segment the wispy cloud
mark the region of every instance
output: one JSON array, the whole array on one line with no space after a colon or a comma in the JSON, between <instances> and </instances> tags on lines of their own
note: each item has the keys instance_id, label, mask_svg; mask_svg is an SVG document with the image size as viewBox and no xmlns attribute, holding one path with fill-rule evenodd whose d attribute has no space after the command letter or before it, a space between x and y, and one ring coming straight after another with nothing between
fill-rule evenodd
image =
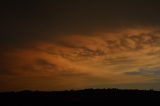
<instances>
[{"instance_id":1,"label":"wispy cloud","mask_svg":"<svg viewBox=\"0 0 160 106\"><path fill-rule=\"evenodd\" d=\"M142 68L137 71L130 72L126 72L125 74L130 75L136 75L145 76L158 77L160 76L160 68L159 67L157 68Z\"/></svg>"}]
</instances>

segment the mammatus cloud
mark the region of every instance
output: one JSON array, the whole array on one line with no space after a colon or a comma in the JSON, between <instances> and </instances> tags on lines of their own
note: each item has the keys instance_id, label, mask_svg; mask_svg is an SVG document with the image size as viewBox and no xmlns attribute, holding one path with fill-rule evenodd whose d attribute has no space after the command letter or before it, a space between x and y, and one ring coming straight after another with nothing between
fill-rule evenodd
<instances>
[{"instance_id":1,"label":"mammatus cloud","mask_svg":"<svg viewBox=\"0 0 160 106\"><path fill-rule=\"evenodd\" d=\"M54 90L71 89L78 89L86 87L97 87L103 85L109 87L109 85L117 86L120 84L124 85L131 84L148 83L152 82L159 77L159 68L160 58L159 54L160 48L160 32L156 29L150 28L142 29L130 29L122 30L118 32L114 32L96 33L92 35L85 36L81 35L62 36L55 41L55 40L49 42L43 41L39 41L32 43L30 47L16 48L12 49L8 52L2 53L2 57L1 64L2 65L0 74L1 84L6 83L5 85L1 87L1 90L17 89L22 89L26 88L30 89L51 90L56 89Z\"/></svg>"}]
</instances>

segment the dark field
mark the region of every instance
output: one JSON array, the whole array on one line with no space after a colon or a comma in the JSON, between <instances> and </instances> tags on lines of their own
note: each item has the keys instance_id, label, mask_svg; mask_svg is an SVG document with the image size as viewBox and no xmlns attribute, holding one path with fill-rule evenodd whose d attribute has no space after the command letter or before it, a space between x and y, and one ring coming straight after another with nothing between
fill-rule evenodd
<instances>
[{"instance_id":1,"label":"dark field","mask_svg":"<svg viewBox=\"0 0 160 106\"><path fill-rule=\"evenodd\" d=\"M52 106L60 104L67 105L76 105L95 104L99 105L106 104L152 104L159 103L160 97L160 93L159 91L147 90L128 90L110 89L84 89L86 90L81 90L73 91L75 90L65 91L55 91L51 92L35 91L28 91L14 92L10 92L0 93L0 99L1 97L0 106L41 106L39 105L48 106Z\"/></svg>"}]
</instances>

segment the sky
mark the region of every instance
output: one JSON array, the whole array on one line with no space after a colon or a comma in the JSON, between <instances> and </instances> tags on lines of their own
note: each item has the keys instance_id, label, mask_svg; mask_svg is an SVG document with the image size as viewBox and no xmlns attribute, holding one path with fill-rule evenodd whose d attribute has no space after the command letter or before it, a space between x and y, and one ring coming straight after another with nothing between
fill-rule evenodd
<instances>
[{"instance_id":1,"label":"sky","mask_svg":"<svg viewBox=\"0 0 160 106\"><path fill-rule=\"evenodd\" d=\"M75 1L67 0L41 0L37 1L32 0L22 1L7 1L1 3L1 14L0 21L1 25L0 34L0 91L40 90L48 91L55 90L81 89L88 88L109 88L132 89L151 89L160 90L160 12L160 2L152 0L118 0L73 0Z\"/></svg>"}]
</instances>

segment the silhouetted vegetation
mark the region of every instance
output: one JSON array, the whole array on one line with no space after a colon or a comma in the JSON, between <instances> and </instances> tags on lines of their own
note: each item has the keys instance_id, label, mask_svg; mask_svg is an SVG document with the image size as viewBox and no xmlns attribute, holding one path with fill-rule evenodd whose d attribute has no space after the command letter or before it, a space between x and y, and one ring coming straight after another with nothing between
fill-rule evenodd
<instances>
[{"instance_id":1,"label":"silhouetted vegetation","mask_svg":"<svg viewBox=\"0 0 160 106\"><path fill-rule=\"evenodd\" d=\"M144 104L153 103L158 103L160 99L160 91L148 90L129 90L109 89L83 89L85 90L80 90L56 91L49 92L37 91L30 91L12 92L8 92L0 93L1 103L0 101L0 106L36 106L43 105L45 106L57 104L66 104L64 105L73 104L73 105L80 104L125 104L146 103Z\"/></svg>"}]
</instances>

